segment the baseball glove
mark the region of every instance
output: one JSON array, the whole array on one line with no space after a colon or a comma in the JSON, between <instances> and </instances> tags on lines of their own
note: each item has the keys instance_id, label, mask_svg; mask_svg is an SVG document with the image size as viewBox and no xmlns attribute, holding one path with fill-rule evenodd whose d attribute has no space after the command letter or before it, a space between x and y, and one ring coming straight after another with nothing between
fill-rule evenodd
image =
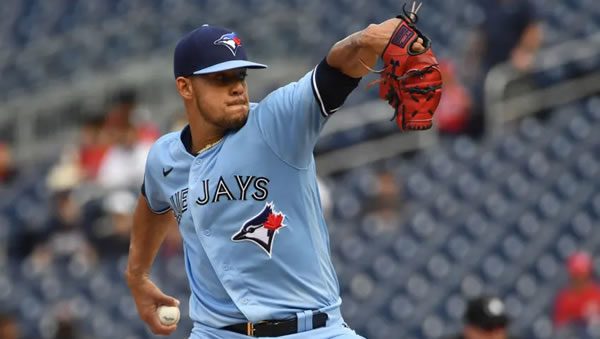
<instances>
[{"instance_id":1,"label":"baseball glove","mask_svg":"<svg viewBox=\"0 0 600 339\"><path fill-rule=\"evenodd\" d=\"M394 115L391 120L395 119L400 130L423 130L431 128L434 113L440 101L442 92L442 79L437 60L431 48L431 40L416 28L417 17L416 12L420 9L413 2L412 10L408 13L403 6L403 15L396 16L401 20L381 56L385 67L380 71L381 75L379 81L379 96L390 104L394 109ZM413 49L413 44L418 41L425 48L418 50Z\"/></svg>"}]
</instances>

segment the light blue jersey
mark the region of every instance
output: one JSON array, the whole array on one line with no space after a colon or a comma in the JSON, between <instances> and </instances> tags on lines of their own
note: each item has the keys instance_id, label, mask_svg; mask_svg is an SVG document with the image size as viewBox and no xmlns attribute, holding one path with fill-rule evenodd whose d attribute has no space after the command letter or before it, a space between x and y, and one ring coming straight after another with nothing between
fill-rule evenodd
<instances>
[{"instance_id":1,"label":"light blue jersey","mask_svg":"<svg viewBox=\"0 0 600 339\"><path fill-rule=\"evenodd\" d=\"M251 105L247 123L241 129L226 134L220 142L196 156L189 153L189 128L163 136L153 146L148 157L145 177L144 192L150 207L156 214L173 210L178 221L184 244L185 265L191 289L190 315L196 327L219 328L240 322L290 318L303 311L324 309L331 313L330 320L341 326L339 287L330 256L329 238L320 203L313 150L319 134L328 119L312 71L298 81L276 90L259 103Z\"/></svg>"}]
</instances>

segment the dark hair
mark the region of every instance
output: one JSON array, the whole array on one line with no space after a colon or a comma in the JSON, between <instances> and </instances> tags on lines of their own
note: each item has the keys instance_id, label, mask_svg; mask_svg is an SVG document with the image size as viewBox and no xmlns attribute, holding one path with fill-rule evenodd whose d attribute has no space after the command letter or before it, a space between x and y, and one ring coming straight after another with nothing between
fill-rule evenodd
<instances>
[{"instance_id":1,"label":"dark hair","mask_svg":"<svg viewBox=\"0 0 600 339\"><path fill-rule=\"evenodd\" d=\"M112 103L117 104L134 104L136 103L138 98L137 91L133 88L122 88L115 93L112 98Z\"/></svg>"},{"instance_id":2,"label":"dark hair","mask_svg":"<svg viewBox=\"0 0 600 339\"><path fill-rule=\"evenodd\" d=\"M488 331L501 328L508 326L509 321L504 304L498 297L482 296L471 300L470 300L467 305L464 316L464 320L466 324Z\"/></svg>"},{"instance_id":3,"label":"dark hair","mask_svg":"<svg viewBox=\"0 0 600 339\"><path fill-rule=\"evenodd\" d=\"M58 324L57 330L54 337L57 339L74 339L78 338L77 332L74 324L70 321L59 321Z\"/></svg>"}]
</instances>

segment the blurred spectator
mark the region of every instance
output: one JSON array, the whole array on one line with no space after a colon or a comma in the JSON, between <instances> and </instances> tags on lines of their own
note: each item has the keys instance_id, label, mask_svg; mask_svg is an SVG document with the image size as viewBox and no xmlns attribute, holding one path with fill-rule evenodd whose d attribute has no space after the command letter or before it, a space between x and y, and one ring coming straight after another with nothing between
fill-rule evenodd
<instances>
[{"instance_id":1,"label":"blurred spectator","mask_svg":"<svg viewBox=\"0 0 600 339\"><path fill-rule=\"evenodd\" d=\"M54 254L52 243L54 241L59 241L64 232L69 233L70 231L79 232L80 220L79 221L80 207L72 195L74 190L81 182L81 173L79 168L76 164L70 163L59 163L51 169L46 179L46 187L50 193L51 197L49 202L50 206L49 210L51 214L41 227L33 228L22 228L19 233L17 238L11 243L10 250L10 255L19 258L24 258L35 252L33 260L43 266L49 261L53 260ZM58 244L56 249L60 252L67 249L62 247L64 244Z\"/></svg>"},{"instance_id":2,"label":"blurred spectator","mask_svg":"<svg viewBox=\"0 0 600 339\"><path fill-rule=\"evenodd\" d=\"M0 313L0 339L20 339L21 336L18 324L15 318L11 314L5 313Z\"/></svg>"},{"instance_id":3,"label":"blurred spectator","mask_svg":"<svg viewBox=\"0 0 600 339\"><path fill-rule=\"evenodd\" d=\"M134 114L138 103L137 98L137 94L135 90L131 88L124 88L115 93L111 101L109 110L106 117L106 126L110 129L125 129L135 124Z\"/></svg>"},{"instance_id":4,"label":"blurred spectator","mask_svg":"<svg viewBox=\"0 0 600 339\"><path fill-rule=\"evenodd\" d=\"M138 95L134 88L124 88L117 92L112 99L106 117L104 126L110 137L119 138L118 134L130 129L133 126L138 141L151 143L157 139L160 133L159 129L155 123L151 122L150 111L138 108Z\"/></svg>"},{"instance_id":5,"label":"blurred spectator","mask_svg":"<svg viewBox=\"0 0 600 339\"><path fill-rule=\"evenodd\" d=\"M116 143L110 148L104 157L98 172L97 181L100 186L110 191L133 189L139 188L142 184L145 167L146 158L151 144L139 142L137 136L136 131L133 125L129 125L126 129L115 131L115 139Z\"/></svg>"},{"instance_id":6,"label":"blurred spectator","mask_svg":"<svg viewBox=\"0 0 600 339\"><path fill-rule=\"evenodd\" d=\"M539 18L533 0L490 0L478 2L483 12L483 16L467 54L465 71L471 71L466 74L472 81L474 102L474 108L472 118L470 122L470 131L475 136L479 136L483 131L484 125L483 108L483 87L486 74L496 65L508 61L518 72L524 72L530 69L542 41L542 32Z\"/></svg>"},{"instance_id":7,"label":"blurred spectator","mask_svg":"<svg viewBox=\"0 0 600 339\"><path fill-rule=\"evenodd\" d=\"M476 54L472 56L486 73L494 66L508 60L516 70L527 71L531 67L542 40L542 34L539 15L532 0L491 0L479 2L484 15L479 26L474 48Z\"/></svg>"},{"instance_id":8,"label":"blurred spectator","mask_svg":"<svg viewBox=\"0 0 600 339\"><path fill-rule=\"evenodd\" d=\"M367 199L367 203L364 211L372 232L376 233L386 231L397 230L397 226L401 224L401 220L402 212L405 207L402 198L402 188L393 173L388 171L383 171L376 175L374 189L374 195Z\"/></svg>"},{"instance_id":9,"label":"blurred spectator","mask_svg":"<svg viewBox=\"0 0 600 339\"><path fill-rule=\"evenodd\" d=\"M108 136L103 126L104 122L104 117L93 117L87 120L84 124L81 131L79 154L79 163L83 172L85 179L91 180L96 178L98 172L103 159L110 145Z\"/></svg>"},{"instance_id":10,"label":"blurred spectator","mask_svg":"<svg viewBox=\"0 0 600 339\"><path fill-rule=\"evenodd\" d=\"M444 89L440 104L436 110L435 118L437 127L440 132L450 134L458 134L466 131L468 126L469 117L471 113L471 99L467 90L459 81L454 64L449 61L441 61L440 67L444 84Z\"/></svg>"},{"instance_id":11,"label":"blurred spectator","mask_svg":"<svg viewBox=\"0 0 600 339\"><path fill-rule=\"evenodd\" d=\"M55 260L69 260L73 259L78 260L87 264L91 264L95 262L97 258L96 254L87 238L82 225L83 221L81 217L81 207L74 198L72 190L62 190L53 192L51 207L52 214L44 229L47 233L44 238L34 249L32 256L33 262L35 267L41 270L51 262Z\"/></svg>"},{"instance_id":12,"label":"blurred spectator","mask_svg":"<svg viewBox=\"0 0 600 339\"><path fill-rule=\"evenodd\" d=\"M16 176L17 172L13 159L11 150L8 144L0 142L0 184L7 184L13 181Z\"/></svg>"},{"instance_id":13,"label":"blurred spectator","mask_svg":"<svg viewBox=\"0 0 600 339\"><path fill-rule=\"evenodd\" d=\"M133 220L133 212L135 207L136 199L135 195L128 191L115 191L107 196L104 200L103 205L105 216L96 221L92 226L90 235L95 246L101 257L117 258L128 253L129 245L129 238Z\"/></svg>"},{"instance_id":14,"label":"blurred spectator","mask_svg":"<svg viewBox=\"0 0 600 339\"><path fill-rule=\"evenodd\" d=\"M54 334L53 339L78 339L83 338L79 333L78 329L75 323L75 311L68 301L62 301L55 305L54 314L55 319L56 323L56 329Z\"/></svg>"},{"instance_id":15,"label":"blurred spectator","mask_svg":"<svg viewBox=\"0 0 600 339\"><path fill-rule=\"evenodd\" d=\"M554 309L554 323L557 328L571 324L584 325L590 322L597 322L600 318L600 285L592 280L592 274L592 259L588 253L582 252L576 252L568 258L567 264L567 268L569 275L569 285L560 291L556 297Z\"/></svg>"},{"instance_id":16,"label":"blurred spectator","mask_svg":"<svg viewBox=\"0 0 600 339\"><path fill-rule=\"evenodd\" d=\"M81 338L77 333L75 326L72 321L68 320L59 320L57 323L57 328L56 333L54 337L54 339L76 339Z\"/></svg>"},{"instance_id":17,"label":"blurred spectator","mask_svg":"<svg viewBox=\"0 0 600 339\"><path fill-rule=\"evenodd\" d=\"M509 318L504 304L499 298L484 296L470 300L467 305L463 318L464 324L462 332L454 336L449 337L448 339L514 339L514 337L508 335Z\"/></svg>"}]
</instances>

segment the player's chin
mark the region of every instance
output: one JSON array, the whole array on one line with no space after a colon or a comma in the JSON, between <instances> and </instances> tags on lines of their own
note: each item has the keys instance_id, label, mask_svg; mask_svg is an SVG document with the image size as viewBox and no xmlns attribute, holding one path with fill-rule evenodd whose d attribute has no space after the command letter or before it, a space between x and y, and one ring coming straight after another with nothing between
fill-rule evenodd
<instances>
[{"instance_id":1,"label":"player's chin","mask_svg":"<svg viewBox=\"0 0 600 339\"><path fill-rule=\"evenodd\" d=\"M227 122L228 128L233 129L238 129L244 126L247 120L248 116L248 105L243 104L241 105L232 105L227 107Z\"/></svg>"}]
</instances>

